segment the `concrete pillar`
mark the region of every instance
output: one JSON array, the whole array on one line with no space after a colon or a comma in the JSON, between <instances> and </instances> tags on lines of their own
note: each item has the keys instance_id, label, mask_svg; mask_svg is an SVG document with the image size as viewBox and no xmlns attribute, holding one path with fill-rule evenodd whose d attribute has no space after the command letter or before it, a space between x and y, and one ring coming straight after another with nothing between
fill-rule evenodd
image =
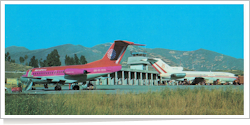
<instances>
[{"instance_id":1,"label":"concrete pillar","mask_svg":"<svg viewBox=\"0 0 250 125\"><path fill-rule=\"evenodd\" d=\"M158 80L159 82L158 75L156 73L156 80L155 81L157 82L153 85L158 86Z\"/></svg>"},{"instance_id":2,"label":"concrete pillar","mask_svg":"<svg viewBox=\"0 0 250 125\"><path fill-rule=\"evenodd\" d=\"M134 85L138 85L137 78L137 72L134 72Z\"/></svg>"},{"instance_id":3,"label":"concrete pillar","mask_svg":"<svg viewBox=\"0 0 250 125\"><path fill-rule=\"evenodd\" d=\"M95 83L96 85L100 85L100 83L99 79L96 79Z\"/></svg>"},{"instance_id":4,"label":"concrete pillar","mask_svg":"<svg viewBox=\"0 0 250 125\"><path fill-rule=\"evenodd\" d=\"M127 79L124 80L124 85L127 85Z\"/></svg>"},{"instance_id":5,"label":"concrete pillar","mask_svg":"<svg viewBox=\"0 0 250 125\"><path fill-rule=\"evenodd\" d=\"M162 84L162 77L160 75L160 84Z\"/></svg>"},{"instance_id":6,"label":"concrete pillar","mask_svg":"<svg viewBox=\"0 0 250 125\"><path fill-rule=\"evenodd\" d=\"M100 78L99 83L100 85L104 85L103 82L102 78L101 80Z\"/></svg>"},{"instance_id":7,"label":"concrete pillar","mask_svg":"<svg viewBox=\"0 0 250 125\"><path fill-rule=\"evenodd\" d=\"M121 81L122 81L120 77L118 80L118 85L122 85Z\"/></svg>"},{"instance_id":8,"label":"concrete pillar","mask_svg":"<svg viewBox=\"0 0 250 125\"><path fill-rule=\"evenodd\" d=\"M146 76L145 81L145 85L148 85L148 73L145 73L145 78Z\"/></svg>"},{"instance_id":9,"label":"concrete pillar","mask_svg":"<svg viewBox=\"0 0 250 125\"><path fill-rule=\"evenodd\" d=\"M111 85L114 85L114 78L112 78L111 81Z\"/></svg>"},{"instance_id":10,"label":"concrete pillar","mask_svg":"<svg viewBox=\"0 0 250 125\"><path fill-rule=\"evenodd\" d=\"M107 79L103 79L102 81L102 85L107 85Z\"/></svg>"},{"instance_id":11,"label":"concrete pillar","mask_svg":"<svg viewBox=\"0 0 250 125\"><path fill-rule=\"evenodd\" d=\"M125 84L124 79L124 71L122 71L122 85L126 85L128 84Z\"/></svg>"},{"instance_id":12,"label":"concrete pillar","mask_svg":"<svg viewBox=\"0 0 250 125\"><path fill-rule=\"evenodd\" d=\"M131 72L129 70L128 75L128 81L129 83L127 84L131 85L132 84L131 81Z\"/></svg>"},{"instance_id":13,"label":"concrete pillar","mask_svg":"<svg viewBox=\"0 0 250 125\"><path fill-rule=\"evenodd\" d=\"M153 83L153 74L151 72L151 77L150 84L152 87Z\"/></svg>"},{"instance_id":14,"label":"concrete pillar","mask_svg":"<svg viewBox=\"0 0 250 125\"><path fill-rule=\"evenodd\" d=\"M143 85L142 78L142 72L140 72L140 79L139 84L142 85Z\"/></svg>"},{"instance_id":15,"label":"concrete pillar","mask_svg":"<svg viewBox=\"0 0 250 125\"><path fill-rule=\"evenodd\" d=\"M108 74L108 85L111 85L111 81L110 74Z\"/></svg>"},{"instance_id":16,"label":"concrete pillar","mask_svg":"<svg viewBox=\"0 0 250 125\"><path fill-rule=\"evenodd\" d=\"M117 85L118 83L118 76L116 71L115 74L115 84L113 85Z\"/></svg>"}]
</instances>

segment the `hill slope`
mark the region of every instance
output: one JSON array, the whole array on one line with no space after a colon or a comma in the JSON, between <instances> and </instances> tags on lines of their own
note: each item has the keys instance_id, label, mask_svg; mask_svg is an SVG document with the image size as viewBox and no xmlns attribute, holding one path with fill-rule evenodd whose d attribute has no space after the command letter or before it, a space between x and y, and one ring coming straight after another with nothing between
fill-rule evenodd
<instances>
[{"instance_id":1,"label":"hill slope","mask_svg":"<svg viewBox=\"0 0 250 125\"><path fill-rule=\"evenodd\" d=\"M244 70L244 59L238 59L225 55L215 52L203 49L199 49L194 51L180 51L158 48L152 49L144 48L136 46L129 46L121 62L122 65L126 65L127 59L130 55L130 51L135 50L147 51L149 57L154 57L163 59L167 63L171 66L182 66L187 69L200 70ZM16 63L20 63L18 58L21 56L28 55L28 63L33 55L38 59L45 59L49 53L55 49L57 49L59 53L62 65L65 65L64 60L66 55L73 57L74 54L77 54L79 58L82 54L85 56L88 62L93 62L93 61L101 59L108 49L112 43L106 43L104 44L100 44L90 48L85 47L81 45L77 45L67 44L53 47L45 49L31 50L26 49L28 48L14 46L5 48L5 52L10 52L11 59L15 59Z\"/></svg>"},{"instance_id":2,"label":"hill slope","mask_svg":"<svg viewBox=\"0 0 250 125\"><path fill-rule=\"evenodd\" d=\"M5 61L5 71L19 71L24 72L28 70L29 69L34 68L30 66L25 66L20 64L8 62L9 61Z\"/></svg>"}]
</instances>

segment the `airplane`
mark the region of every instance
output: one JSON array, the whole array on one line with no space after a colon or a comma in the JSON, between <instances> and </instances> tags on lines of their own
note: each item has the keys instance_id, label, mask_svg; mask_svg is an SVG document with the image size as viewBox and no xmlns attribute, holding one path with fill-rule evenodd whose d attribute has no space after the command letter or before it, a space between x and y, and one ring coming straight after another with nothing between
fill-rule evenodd
<instances>
[{"instance_id":1,"label":"airplane","mask_svg":"<svg viewBox=\"0 0 250 125\"><path fill-rule=\"evenodd\" d=\"M20 81L24 83L26 82L28 86L24 89L27 90L31 89L32 85L39 84L44 84L44 88L48 88L48 84L56 84L55 89L56 90L61 90L61 85L67 84L71 85L73 82L73 89L75 90L79 90L79 85L76 84L79 82L86 83L86 81L91 81L95 80L95 78L109 74L115 72L120 71L122 67L120 63L121 60L126 50L128 45L130 45L145 46L141 44L134 44L133 42L118 40L116 40L110 47L102 59L83 65L75 65L63 66L47 67L35 68L27 70L25 74L21 76Z\"/></svg>"},{"instance_id":2,"label":"airplane","mask_svg":"<svg viewBox=\"0 0 250 125\"><path fill-rule=\"evenodd\" d=\"M199 78L210 81L216 81L218 80L222 82L223 83L228 82L232 84L233 81L237 79L238 78L234 75L236 74L225 72L220 72L196 71L183 71L183 67L172 67L167 64L160 59L158 58L148 58L146 59L142 59L142 61L148 61L153 67L160 75L163 79L173 80L180 81L189 80L187 81L192 81L198 78Z\"/></svg>"}]
</instances>

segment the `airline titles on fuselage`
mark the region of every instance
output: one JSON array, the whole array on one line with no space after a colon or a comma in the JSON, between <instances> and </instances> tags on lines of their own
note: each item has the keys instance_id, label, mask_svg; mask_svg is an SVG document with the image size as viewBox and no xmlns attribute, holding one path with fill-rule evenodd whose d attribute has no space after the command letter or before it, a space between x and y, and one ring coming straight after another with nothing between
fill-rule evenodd
<instances>
[{"instance_id":1,"label":"airline titles on fuselage","mask_svg":"<svg viewBox=\"0 0 250 125\"><path fill-rule=\"evenodd\" d=\"M48 69L35 69L35 71L46 71Z\"/></svg>"}]
</instances>

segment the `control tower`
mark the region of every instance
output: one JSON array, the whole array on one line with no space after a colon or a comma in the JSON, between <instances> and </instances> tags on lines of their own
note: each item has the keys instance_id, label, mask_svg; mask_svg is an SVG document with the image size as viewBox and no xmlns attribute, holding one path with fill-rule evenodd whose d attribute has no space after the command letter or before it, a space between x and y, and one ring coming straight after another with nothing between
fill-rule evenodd
<instances>
[{"instance_id":1,"label":"control tower","mask_svg":"<svg viewBox=\"0 0 250 125\"><path fill-rule=\"evenodd\" d=\"M148 70L148 66L151 66L149 62L140 60L148 58L147 57L147 52L145 51L140 51L136 50L138 51L130 51L131 56L127 58L129 59L128 60L127 65L128 63L129 68L126 68L124 66L121 70L114 73L108 74L108 75L103 77L103 78L96 79L95 84L98 85L140 85L144 85L157 86L162 83L162 78L158 72L154 70Z\"/></svg>"},{"instance_id":2,"label":"control tower","mask_svg":"<svg viewBox=\"0 0 250 125\"><path fill-rule=\"evenodd\" d=\"M140 60L145 59L147 58L147 54L146 51L130 51L131 55L131 57L128 57L128 61L127 64L129 65L130 69L146 70L148 70L148 65L150 65L150 63L148 62L142 61Z\"/></svg>"}]
</instances>

